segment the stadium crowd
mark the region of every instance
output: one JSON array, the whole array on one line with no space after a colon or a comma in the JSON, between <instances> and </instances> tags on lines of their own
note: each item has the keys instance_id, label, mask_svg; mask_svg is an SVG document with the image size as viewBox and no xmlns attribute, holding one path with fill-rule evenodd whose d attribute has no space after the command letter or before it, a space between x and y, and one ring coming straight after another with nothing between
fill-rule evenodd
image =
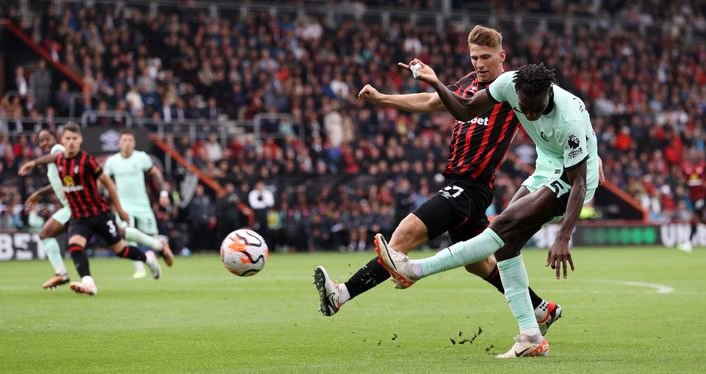
<instances>
[{"instance_id":1,"label":"stadium crowd","mask_svg":"<svg viewBox=\"0 0 706 374\"><path fill-rule=\"evenodd\" d=\"M201 228L225 230L241 218L234 201L253 207L259 203L248 199L260 179L275 196L258 223L273 245L304 250L326 248L364 249L375 232L389 233L401 218L441 186L452 119L448 114L418 115L368 105L356 99L357 92L366 82L387 93L418 92L425 88L395 65L416 56L435 67L442 81L452 83L472 70L466 40L471 25L449 26L441 36L433 26L394 19L386 29L383 24L342 18L330 25L325 17L309 14L305 17L254 11L245 16L210 18L207 10L184 9L158 14L105 4L86 9L66 4L60 13L52 1L43 13L28 20L16 19L26 34L82 79L82 90L74 114L112 110L129 112L135 124L164 123L168 129L190 119L232 126L225 118L248 121L259 113L290 113L291 121L263 121L264 140L260 143L247 136L222 137L215 132L194 137L166 135L165 141L229 191L219 197L199 188L188 206L180 206L175 189L169 201L157 203L159 219L167 228L189 219ZM609 24L596 17L590 22L561 23L547 26L524 24L521 16L499 24L508 54L506 69L540 61L556 69L559 84L582 97L591 112L607 179L633 195L649 212L653 223L686 219L691 208L680 169L690 152L704 156L706 141L706 68L706 43L688 42L683 32L686 22L702 35L706 29L704 5L692 0L658 11L647 0L620 6L610 1L574 6L567 2L537 1L527 12L557 11L569 15L610 15L619 23ZM18 67L10 84L15 95L5 95L0 106L0 179L11 180L19 164L38 153L25 132L58 126L55 118L71 115L72 83L42 62ZM506 161L497 179L495 212L501 210L524 175L514 164ZM2 197L0 229L22 226L20 196L7 194ZM512 152L529 165L535 158L528 139L520 133ZM644 33L630 26L649 26L665 20L664 33ZM517 1L495 2L497 10L520 8ZM192 241L191 248L212 248L216 243ZM90 124L116 124L97 115ZM177 184L182 177L177 170L171 179ZM412 2L424 10L430 2Z\"/></svg>"}]
</instances>

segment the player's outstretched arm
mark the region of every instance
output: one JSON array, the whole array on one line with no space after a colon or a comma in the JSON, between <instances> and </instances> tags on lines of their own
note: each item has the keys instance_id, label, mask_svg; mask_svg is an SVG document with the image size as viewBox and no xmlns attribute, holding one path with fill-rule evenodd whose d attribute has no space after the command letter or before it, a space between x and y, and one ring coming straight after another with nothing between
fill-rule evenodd
<instances>
[{"instance_id":1,"label":"player's outstretched arm","mask_svg":"<svg viewBox=\"0 0 706 374\"><path fill-rule=\"evenodd\" d=\"M119 217L125 222L130 222L128 213L123 209L119 199L115 185L110 177L105 173L101 173L98 180L107 190L112 203L115 210Z\"/></svg>"},{"instance_id":2,"label":"player's outstretched arm","mask_svg":"<svg viewBox=\"0 0 706 374\"><path fill-rule=\"evenodd\" d=\"M54 163L58 156L58 153L54 153L52 154L48 154L41 156L26 163L21 166L18 172L19 176L26 176L35 166L45 164Z\"/></svg>"},{"instance_id":3,"label":"player's outstretched arm","mask_svg":"<svg viewBox=\"0 0 706 374\"><path fill-rule=\"evenodd\" d=\"M572 271L574 271L574 265L570 251L569 242L573 231L576 225L580 213L582 209L587 188L586 178L587 174L587 162L583 161L580 165L566 172L571 188L563 221L556 240L549 251L546 266L551 266L556 272L556 278L560 280L560 274L563 267L563 277L567 279L567 261L570 266Z\"/></svg>"},{"instance_id":4,"label":"player's outstretched arm","mask_svg":"<svg viewBox=\"0 0 706 374\"><path fill-rule=\"evenodd\" d=\"M414 77L431 85L437 92L440 99L449 112L459 121L468 121L490 110L495 103L490 98L484 89L480 91L470 98L464 98L456 94L440 81L432 68L415 58L408 64L401 64L399 65L411 71Z\"/></svg>"},{"instance_id":5,"label":"player's outstretched arm","mask_svg":"<svg viewBox=\"0 0 706 374\"><path fill-rule=\"evenodd\" d=\"M437 93L429 93L429 92L409 94L384 94L379 92L376 88L367 83L361 90L358 95L358 99L362 99L372 104L377 104L389 106L401 110L409 112L428 113L440 110L444 108L443 104Z\"/></svg>"},{"instance_id":6,"label":"player's outstretched arm","mask_svg":"<svg viewBox=\"0 0 706 374\"><path fill-rule=\"evenodd\" d=\"M31 209L36 205L42 195L53 192L51 185L46 185L37 190L30 195L25 202L25 206L29 209Z\"/></svg>"}]
</instances>

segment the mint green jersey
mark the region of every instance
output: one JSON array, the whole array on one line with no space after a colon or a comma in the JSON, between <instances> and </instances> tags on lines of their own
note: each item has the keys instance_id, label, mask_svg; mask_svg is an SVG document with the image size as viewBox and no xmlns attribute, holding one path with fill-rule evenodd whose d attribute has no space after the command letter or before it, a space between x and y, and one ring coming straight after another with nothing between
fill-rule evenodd
<instances>
[{"instance_id":1,"label":"mint green jersey","mask_svg":"<svg viewBox=\"0 0 706 374\"><path fill-rule=\"evenodd\" d=\"M582 100L569 92L556 85L552 86L554 94L554 107L550 113L541 115L537 121L529 121L524 114L520 112L514 81L515 71L510 71L502 74L489 86L488 92L494 101L503 102L508 102L513 108L524 129L536 145L537 157L535 175L553 179L552 176L560 177L566 170L570 170L585 161L587 162L587 188L586 201L592 197L595 190L598 186L598 167L597 140L591 124L589 114Z\"/></svg>"},{"instance_id":2,"label":"mint green jersey","mask_svg":"<svg viewBox=\"0 0 706 374\"><path fill-rule=\"evenodd\" d=\"M47 166L47 177L56 197L60 201L63 206L68 206L68 202L64 193L62 181L55 163L48 163ZM50 154L63 153L65 149L61 144L55 144L51 149Z\"/></svg>"},{"instance_id":3,"label":"mint green jersey","mask_svg":"<svg viewBox=\"0 0 706 374\"><path fill-rule=\"evenodd\" d=\"M104 173L114 178L118 194L121 204L126 211L132 214L145 210L152 211L150 201L146 189L144 173L152 168L153 164L151 158L144 152L136 150L129 157L125 158L120 153L110 156L106 161L103 167Z\"/></svg>"}]
</instances>

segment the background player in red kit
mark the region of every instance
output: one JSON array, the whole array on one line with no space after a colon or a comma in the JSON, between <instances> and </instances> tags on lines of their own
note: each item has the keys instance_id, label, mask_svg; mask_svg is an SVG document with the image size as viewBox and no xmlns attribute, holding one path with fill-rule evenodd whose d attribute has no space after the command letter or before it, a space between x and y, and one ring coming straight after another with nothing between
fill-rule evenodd
<instances>
[{"instance_id":1,"label":"background player in red kit","mask_svg":"<svg viewBox=\"0 0 706 374\"><path fill-rule=\"evenodd\" d=\"M128 246L121 237L108 201L99 193L97 181L103 184L107 190L115 210L122 219L127 222L129 217L120 204L115 186L110 178L106 175L94 157L80 149L83 139L80 127L74 123L67 123L62 134L62 143L66 149L64 153L47 155L23 165L19 173L24 176L37 164L53 162L56 164L71 211L71 218L68 231L68 249L78 273L81 277L81 282L71 282L71 289L78 293L93 295L97 294L97 287L91 275L87 256L84 249L93 234L99 235L119 257L146 262L156 280L160 276L160 267L153 252L144 253L135 247Z\"/></svg>"},{"instance_id":2,"label":"background player in red kit","mask_svg":"<svg viewBox=\"0 0 706 374\"><path fill-rule=\"evenodd\" d=\"M485 213L493 199L492 191L495 172L504 158L510 143L520 123L508 103L496 104L489 112L466 122L455 121L449 148L449 156L445 172L446 186L416 210L405 217L392 234L390 246L406 253L417 246L448 231L453 243L472 238L487 227L488 221ZM469 53L475 70L449 87L458 94L468 98L485 88L503 72L503 64L506 54L502 47L502 35L494 29L476 25L468 35ZM320 296L320 311L327 316L334 315L345 302L383 282L390 276L374 258L354 274L347 282L339 284L333 282L322 265L316 268L314 274L315 284ZM370 85L366 85L359 93L360 98L374 104L388 105L398 109L413 112L432 112L444 109L444 105L436 93L423 93L399 95L383 95ZM561 307L553 302L545 301L529 289L536 316L543 333L556 320L561 316ZM490 283L503 293L504 291L494 257L490 256L485 260L466 266L467 270Z\"/></svg>"},{"instance_id":3,"label":"background player in red kit","mask_svg":"<svg viewBox=\"0 0 706 374\"><path fill-rule=\"evenodd\" d=\"M706 223L706 163L704 160L704 154L696 149L691 149L689 156L689 161L685 162L682 167L682 171L684 176L689 193L689 197L692 204L693 212L691 222L691 230L689 240L679 244L678 248L686 252L691 252L693 239L697 232L698 223Z\"/></svg>"}]
</instances>

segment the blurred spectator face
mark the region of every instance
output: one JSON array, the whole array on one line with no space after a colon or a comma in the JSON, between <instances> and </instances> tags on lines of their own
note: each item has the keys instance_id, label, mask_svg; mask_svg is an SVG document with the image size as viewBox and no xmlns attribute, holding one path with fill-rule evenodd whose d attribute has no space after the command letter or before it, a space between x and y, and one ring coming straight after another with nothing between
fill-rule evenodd
<instances>
[{"instance_id":1,"label":"blurred spectator face","mask_svg":"<svg viewBox=\"0 0 706 374\"><path fill-rule=\"evenodd\" d=\"M119 142L119 147L121 154L125 157L129 157L135 149L135 144L136 144L134 135L129 133L125 133L120 135Z\"/></svg>"}]
</instances>

